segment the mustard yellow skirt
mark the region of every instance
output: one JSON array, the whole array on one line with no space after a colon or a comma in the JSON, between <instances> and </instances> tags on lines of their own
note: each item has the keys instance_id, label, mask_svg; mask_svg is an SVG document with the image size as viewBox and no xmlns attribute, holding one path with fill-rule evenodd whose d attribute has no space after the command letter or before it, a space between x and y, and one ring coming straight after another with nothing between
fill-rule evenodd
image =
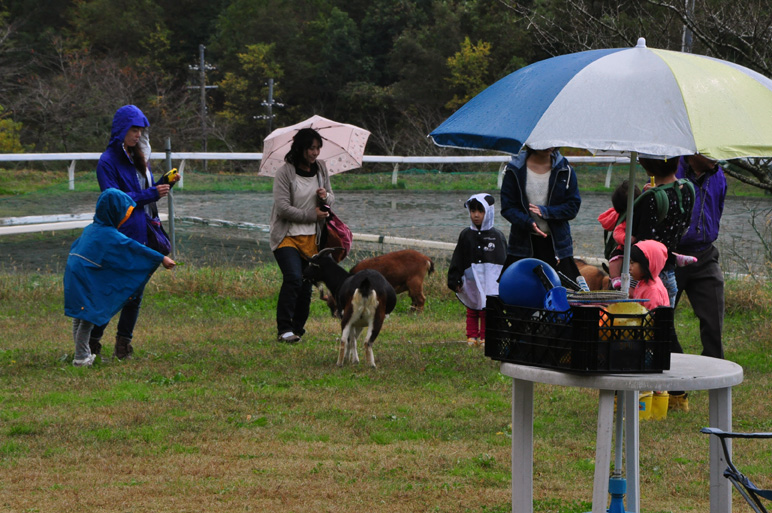
<instances>
[{"instance_id":1,"label":"mustard yellow skirt","mask_svg":"<svg viewBox=\"0 0 772 513\"><path fill-rule=\"evenodd\" d=\"M300 235L298 236L286 236L279 245L278 248L293 247L307 260L319 252L316 242L316 235Z\"/></svg>"}]
</instances>

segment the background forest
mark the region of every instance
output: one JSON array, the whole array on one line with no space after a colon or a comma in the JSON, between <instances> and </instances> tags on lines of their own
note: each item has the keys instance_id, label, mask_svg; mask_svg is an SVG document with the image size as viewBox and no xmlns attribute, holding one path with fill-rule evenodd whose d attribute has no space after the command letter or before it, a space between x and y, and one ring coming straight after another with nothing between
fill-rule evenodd
<instances>
[{"instance_id":1,"label":"background forest","mask_svg":"<svg viewBox=\"0 0 772 513\"><path fill-rule=\"evenodd\" d=\"M541 0L197 0L0 0L0 152L100 152L107 143L113 111L127 102L140 106L150 118L153 147L162 147L162 138L171 137L176 151L262 151L262 139L270 129L294 123L314 114L362 126L372 131L367 154L426 155L441 152L425 136L467 100L493 82L527 64L558 54L595 48L633 46L639 36L646 37L648 46L676 50L691 43L692 51L731 60L772 77L772 9L769 0L645 0L625 1ZM205 45L205 76L206 90L206 113L202 117L199 45ZM269 79L273 79L273 119L268 120ZM693 38L684 42L685 25Z\"/></svg>"}]
</instances>

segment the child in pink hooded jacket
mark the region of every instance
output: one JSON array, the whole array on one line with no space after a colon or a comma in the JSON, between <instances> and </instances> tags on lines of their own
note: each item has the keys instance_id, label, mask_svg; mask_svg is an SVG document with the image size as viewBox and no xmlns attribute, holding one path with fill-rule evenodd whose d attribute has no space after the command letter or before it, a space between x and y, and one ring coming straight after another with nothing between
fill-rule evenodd
<instances>
[{"instance_id":1,"label":"child in pink hooded jacket","mask_svg":"<svg viewBox=\"0 0 772 513\"><path fill-rule=\"evenodd\" d=\"M631 262L629 271L632 279L639 281L637 286L630 291L630 297L636 299L649 299L644 305L650 310L662 306L671 307L667 290L659 276L668 258L668 254L666 246L660 242L653 240L644 240L632 245L630 258Z\"/></svg>"}]
</instances>

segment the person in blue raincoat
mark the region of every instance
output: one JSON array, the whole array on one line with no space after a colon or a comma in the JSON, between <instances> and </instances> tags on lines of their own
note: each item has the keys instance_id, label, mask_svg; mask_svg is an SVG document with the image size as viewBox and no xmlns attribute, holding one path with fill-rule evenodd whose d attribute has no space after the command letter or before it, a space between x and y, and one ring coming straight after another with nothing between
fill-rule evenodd
<instances>
[{"instance_id":1,"label":"person in blue raincoat","mask_svg":"<svg viewBox=\"0 0 772 513\"><path fill-rule=\"evenodd\" d=\"M524 258L535 258L543 261L581 285L583 289L588 290L585 280L580 273L573 257L573 244L569 223L578 213L581 203L576 173L565 157L555 148L537 150L525 147L507 165L501 188L502 216L511 223L508 241L507 258L501 273L513 263Z\"/></svg>"},{"instance_id":2,"label":"person in blue raincoat","mask_svg":"<svg viewBox=\"0 0 772 513\"><path fill-rule=\"evenodd\" d=\"M121 225L120 232L140 243L147 245L147 228L149 220L157 216L156 201L168 195L171 186L167 184L156 184L147 164L147 156L142 153L140 141L143 133L149 126L148 120L139 108L133 105L125 105L117 110L113 119L110 140L97 165L97 177L101 191L111 188L118 189L130 196L137 206L125 223ZM131 296L122 309L117 328L114 355L120 359L128 358L133 352L132 340L135 325L138 318L144 289L142 284ZM92 338L101 339L104 327L95 327L92 333Z\"/></svg>"},{"instance_id":3,"label":"person in blue raincoat","mask_svg":"<svg viewBox=\"0 0 772 513\"><path fill-rule=\"evenodd\" d=\"M97 202L93 223L87 226L81 235L71 246L64 275L64 304L65 314L73 319L73 336L75 344L75 353L73 364L77 366L91 366L102 345L92 337L93 329L106 326L112 316L116 314L136 291L144 286L160 263L169 270L176 264L173 260L141 244L119 232L119 228L129 220L137 205L128 195L112 187L102 193Z\"/></svg>"}]
</instances>

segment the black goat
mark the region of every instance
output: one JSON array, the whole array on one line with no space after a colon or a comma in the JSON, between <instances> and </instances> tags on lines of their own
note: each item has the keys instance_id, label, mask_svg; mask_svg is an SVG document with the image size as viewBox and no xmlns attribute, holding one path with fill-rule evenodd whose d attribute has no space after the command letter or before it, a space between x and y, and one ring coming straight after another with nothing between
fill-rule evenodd
<instances>
[{"instance_id":1,"label":"black goat","mask_svg":"<svg viewBox=\"0 0 772 513\"><path fill-rule=\"evenodd\" d=\"M429 257L411 249L407 249L388 253L363 260L350 269L351 274L366 269L372 269L378 271L394 288L397 294L407 291L412 301L412 310L419 313L423 311L426 298L423 291L423 285L425 277L434 272L434 263ZM331 295L326 295L320 287L320 298L328 303L332 316L336 316L335 298Z\"/></svg>"},{"instance_id":2,"label":"black goat","mask_svg":"<svg viewBox=\"0 0 772 513\"><path fill-rule=\"evenodd\" d=\"M365 342L367 364L372 367L376 367L372 347L387 315L392 312L396 304L396 294L394 289L379 272L367 269L353 275L341 267L331 258L336 248L326 248L311 258L303 274L304 279L318 283L323 281L335 298L341 325L342 332L337 365L342 366L345 359L358 364L357 339L363 328L368 327Z\"/></svg>"}]
</instances>

